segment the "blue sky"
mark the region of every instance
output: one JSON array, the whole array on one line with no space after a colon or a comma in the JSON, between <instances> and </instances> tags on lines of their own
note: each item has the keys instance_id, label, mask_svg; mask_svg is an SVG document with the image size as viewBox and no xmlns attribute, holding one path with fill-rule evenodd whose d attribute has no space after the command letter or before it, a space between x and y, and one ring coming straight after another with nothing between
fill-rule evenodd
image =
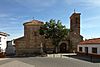
<instances>
[{"instance_id":1,"label":"blue sky","mask_svg":"<svg viewBox=\"0 0 100 67\"><path fill-rule=\"evenodd\" d=\"M48 21L53 18L53 19L60 20L61 20L64 25L66 25L66 26L68 29L70 25L69 18L71 14L72 14L74 9L76 9L76 12L80 12L81 14L81 35L85 36L83 37L88 39L91 38L96 38L100 37L100 0L0 0L0 31L5 32L11 35L8 38L9 40L19 38L17 37L23 36L24 31L23 28L23 24L24 22L32 20L34 16L34 19L44 21L44 22Z\"/></svg>"}]
</instances>

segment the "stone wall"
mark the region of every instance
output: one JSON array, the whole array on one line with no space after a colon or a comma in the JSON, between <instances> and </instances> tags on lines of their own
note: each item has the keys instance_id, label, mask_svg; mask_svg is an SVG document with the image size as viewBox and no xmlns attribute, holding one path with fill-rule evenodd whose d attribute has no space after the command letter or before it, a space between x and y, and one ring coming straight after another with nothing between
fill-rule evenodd
<instances>
[{"instance_id":1,"label":"stone wall","mask_svg":"<svg viewBox=\"0 0 100 67\"><path fill-rule=\"evenodd\" d=\"M35 53L40 53L41 52L41 48L45 49L44 50L44 51L48 51L48 49L53 48L52 41L51 43L50 39L45 39L43 35L42 37L39 33L39 30L41 25L39 24L38 26L37 22L38 24L38 21L31 21L33 22L29 22L25 24L24 25L24 36L15 40L16 48L16 55L19 56L23 55L27 54L25 55L32 54L33 55ZM41 47L41 43L42 45L44 47ZM33 23L35 22L36 24Z\"/></svg>"},{"instance_id":2,"label":"stone wall","mask_svg":"<svg viewBox=\"0 0 100 67\"><path fill-rule=\"evenodd\" d=\"M80 41L81 41L80 30L80 13L73 13L70 18L70 51L72 52L77 50L77 46Z\"/></svg>"}]
</instances>

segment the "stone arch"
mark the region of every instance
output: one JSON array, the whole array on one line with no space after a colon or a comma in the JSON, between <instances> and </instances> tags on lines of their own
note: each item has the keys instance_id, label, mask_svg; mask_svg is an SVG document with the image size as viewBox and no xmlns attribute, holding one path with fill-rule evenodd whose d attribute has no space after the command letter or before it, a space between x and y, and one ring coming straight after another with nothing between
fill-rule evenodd
<instances>
[{"instance_id":1,"label":"stone arch","mask_svg":"<svg viewBox=\"0 0 100 67\"><path fill-rule=\"evenodd\" d=\"M59 51L60 53L64 53L68 52L68 48L69 44L68 46L68 41L61 41L59 44Z\"/></svg>"}]
</instances>

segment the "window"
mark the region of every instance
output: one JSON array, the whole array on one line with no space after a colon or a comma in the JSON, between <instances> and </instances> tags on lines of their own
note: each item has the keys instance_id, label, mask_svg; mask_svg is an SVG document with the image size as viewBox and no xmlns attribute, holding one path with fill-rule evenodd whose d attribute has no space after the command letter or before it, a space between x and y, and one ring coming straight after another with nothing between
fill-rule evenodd
<instances>
[{"instance_id":1,"label":"window","mask_svg":"<svg viewBox=\"0 0 100 67\"><path fill-rule=\"evenodd\" d=\"M76 18L76 25L78 22L78 18Z\"/></svg>"},{"instance_id":2,"label":"window","mask_svg":"<svg viewBox=\"0 0 100 67\"><path fill-rule=\"evenodd\" d=\"M1 46L0 48L0 53L1 51Z\"/></svg>"},{"instance_id":3,"label":"window","mask_svg":"<svg viewBox=\"0 0 100 67\"><path fill-rule=\"evenodd\" d=\"M88 47L85 47L85 52L87 56L88 54Z\"/></svg>"},{"instance_id":4,"label":"window","mask_svg":"<svg viewBox=\"0 0 100 67\"><path fill-rule=\"evenodd\" d=\"M1 36L0 38L0 43L1 41Z\"/></svg>"},{"instance_id":5,"label":"window","mask_svg":"<svg viewBox=\"0 0 100 67\"><path fill-rule=\"evenodd\" d=\"M92 53L97 53L97 48L93 47L92 49Z\"/></svg>"},{"instance_id":6,"label":"window","mask_svg":"<svg viewBox=\"0 0 100 67\"><path fill-rule=\"evenodd\" d=\"M83 52L82 51L82 47L79 47L79 51Z\"/></svg>"},{"instance_id":7,"label":"window","mask_svg":"<svg viewBox=\"0 0 100 67\"><path fill-rule=\"evenodd\" d=\"M70 30L72 33L73 29L73 25L72 27L73 23L71 18L70 23L71 21L70 25L71 29Z\"/></svg>"}]
</instances>

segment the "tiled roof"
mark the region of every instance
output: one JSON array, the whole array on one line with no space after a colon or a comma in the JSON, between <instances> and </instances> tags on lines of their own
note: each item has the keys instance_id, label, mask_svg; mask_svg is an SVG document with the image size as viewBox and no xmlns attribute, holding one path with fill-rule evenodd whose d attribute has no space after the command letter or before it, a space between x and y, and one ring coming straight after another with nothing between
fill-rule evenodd
<instances>
[{"instance_id":1,"label":"tiled roof","mask_svg":"<svg viewBox=\"0 0 100 67\"><path fill-rule=\"evenodd\" d=\"M24 35L23 37L22 37L15 39L14 38L14 43L17 41L25 41Z\"/></svg>"},{"instance_id":2,"label":"tiled roof","mask_svg":"<svg viewBox=\"0 0 100 67\"><path fill-rule=\"evenodd\" d=\"M70 17L70 18L77 15L81 15L81 13L75 13L77 12L73 13Z\"/></svg>"},{"instance_id":3,"label":"tiled roof","mask_svg":"<svg viewBox=\"0 0 100 67\"><path fill-rule=\"evenodd\" d=\"M93 38L95 39L90 39L80 42L79 45L91 44L100 44L100 38Z\"/></svg>"},{"instance_id":4,"label":"tiled roof","mask_svg":"<svg viewBox=\"0 0 100 67\"><path fill-rule=\"evenodd\" d=\"M9 36L9 34L2 32L0 32L0 35L5 36Z\"/></svg>"},{"instance_id":5,"label":"tiled roof","mask_svg":"<svg viewBox=\"0 0 100 67\"><path fill-rule=\"evenodd\" d=\"M19 40L23 41L25 39L24 36L16 39L14 39L14 41Z\"/></svg>"},{"instance_id":6,"label":"tiled roof","mask_svg":"<svg viewBox=\"0 0 100 67\"><path fill-rule=\"evenodd\" d=\"M36 20L32 20L32 21L27 22L22 25L40 25L44 23L41 21Z\"/></svg>"}]
</instances>

